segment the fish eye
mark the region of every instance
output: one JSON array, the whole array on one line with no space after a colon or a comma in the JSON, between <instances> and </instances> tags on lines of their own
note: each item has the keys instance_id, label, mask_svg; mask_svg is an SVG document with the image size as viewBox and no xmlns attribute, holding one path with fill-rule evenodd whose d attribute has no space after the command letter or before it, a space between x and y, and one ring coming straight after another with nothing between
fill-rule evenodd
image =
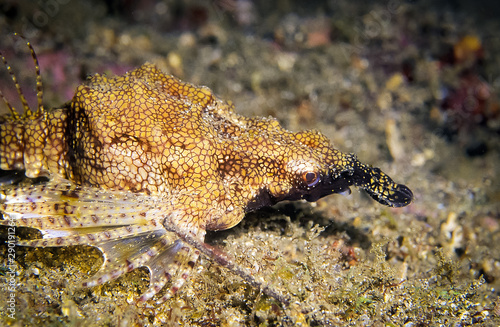
<instances>
[{"instance_id":1,"label":"fish eye","mask_svg":"<svg viewBox=\"0 0 500 327\"><path fill-rule=\"evenodd\" d=\"M308 187L312 187L316 185L319 181L320 180L319 175L318 173L309 171L302 174L302 179L306 184Z\"/></svg>"}]
</instances>

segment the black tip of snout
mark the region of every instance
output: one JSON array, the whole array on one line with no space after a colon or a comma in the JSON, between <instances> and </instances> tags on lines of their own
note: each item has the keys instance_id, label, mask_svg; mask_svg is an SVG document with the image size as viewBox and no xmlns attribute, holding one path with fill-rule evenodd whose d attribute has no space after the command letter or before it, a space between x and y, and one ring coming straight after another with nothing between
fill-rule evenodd
<instances>
[{"instance_id":1,"label":"black tip of snout","mask_svg":"<svg viewBox=\"0 0 500 327\"><path fill-rule=\"evenodd\" d=\"M403 207L411 203L413 199L413 193L406 185L395 183L392 179L378 168L374 168L359 164L358 164L354 171L352 178L353 178L354 185L361 187L374 199L380 203L392 207Z\"/></svg>"},{"instance_id":2,"label":"black tip of snout","mask_svg":"<svg viewBox=\"0 0 500 327\"><path fill-rule=\"evenodd\" d=\"M392 207L402 207L406 206L412 202L413 198L413 194L411 190L407 186L400 184L395 184L394 183L395 187L388 188L382 193L377 192L373 192L370 188L365 189L371 197L380 203Z\"/></svg>"}]
</instances>

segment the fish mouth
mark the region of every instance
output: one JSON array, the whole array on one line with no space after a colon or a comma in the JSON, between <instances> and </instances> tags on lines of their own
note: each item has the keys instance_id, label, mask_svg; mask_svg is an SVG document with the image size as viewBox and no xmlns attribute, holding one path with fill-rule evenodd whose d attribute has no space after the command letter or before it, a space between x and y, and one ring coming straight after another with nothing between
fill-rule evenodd
<instances>
[{"instance_id":1,"label":"fish mouth","mask_svg":"<svg viewBox=\"0 0 500 327\"><path fill-rule=\"evenodd\" d=\"M320 178L318 183L310 187L296 187L285 194L272 194L266 189L261 189L254 199L248 203L245 210L250 211L266 206L272 205L283 200L306 200L310 202L314 202L321 198L334 193L341 194L351 194L350 186L355 186L364 189L373 199L382 204L391 207L404 207L411 203L413 199L413 193L407 186L395 183L392 179L378 168L374 168L363 164L356 160L355 157L351 157L351 165L345 167L340 171L334 167L329 167L325 173L320 173Z\"/></svg>"},{"instance_id":2,"label":"fish mouth","mask_svg":"<svg viewBox=\"0 0 500 327\"><path fill-rule=\"evenodd\" d=\"M384 193L373 192L370 188L364 190L374 199L380 203L390 207L402 207L406 206L412 202L413 198L413 193L406 185L393 183L395 184L388 191L384 191Z\"/></svg>"},{"instance_id":3,"label":"fish mouth","mask_svg":"<svg viewBox=\"0 0 500 327\"><path fill-rule=\"evenodd\" d=\"M363 164L356 160L353 166L349 169L347 169L340 173L331 171L327 174L317 186L303 195L303 199L313 202L327 195L335 193L342 194L351 194L350 186L355 186L364 189L373 199L382 204L391 207L404 207L411 203L413 199L413 194L409 187L405 185L396 183L387 175L378 168L374 168Z\"/></svg>"},{"instance_id":4,"label":"fish mouth","mask_svg":"<svg viewBox=\"0 0 500 327\"><path fill-rule=\"evenodd\" d=\"M413 199L413 192L405 185L396 183L386 174L379 169L362 164L358 161L357 161L350 176L352 185L357 186L365 190L373 199L382 204L391 207L404 207L411 203Z\"/></svg>"},{"instance_id":5,"label":"fish mouth","mask_svg":"<svg viewBox=\"0 0 500 327\"><path fill-rule=\"evenodd\" d=\"M340 176L335 176L331 173L324 177L323 177L321 182L315 187L301 197L309 202L314 202L323 197L332 194L350 194L351 192L350 188L353 184L351 175L347 172L343 172Z\"/></svg>"}]
</instances>

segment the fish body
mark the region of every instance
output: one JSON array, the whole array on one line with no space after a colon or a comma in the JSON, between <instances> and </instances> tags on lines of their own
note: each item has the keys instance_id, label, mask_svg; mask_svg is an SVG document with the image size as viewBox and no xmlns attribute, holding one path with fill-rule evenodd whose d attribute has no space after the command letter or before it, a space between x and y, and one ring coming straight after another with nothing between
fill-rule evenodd
<instances>
[{"instance_id":1,"label":"fish body","mask_svg":"<svg viewBox=\"0 0 500 327\"><path fill-rule=\"evenodd\" d=\"M409 188L397 183L378 169L363 164L352 154L346 154L334 148L324 135L315 131L289 132L272 117L244 117L236 114L232 104L217 97L209 88L192 85L162 72L150 63L117 77L94 76L86 83L78 87L72 100L61 108L37 111L17 117L13 114L0 120L0 170L24 170L28 178L47 176L50 182L40 185L3 187L0 194L0 209L4 219L0 223L37 228L42 232L43 238L36 240L20 240L17 244L28 246L61 246L85 244L99 248L106 259L97 275L84 282L84 287L101 284L137 267L146 266L150 272L150 287L140 298L141 302L150 299L170 281L171 286L159 302L171 296L181 287L200 254L204 253L278 299L282 298L235 264L228 256L204 243L205 231L229 229L239 223L247 212L285 200L305 199L311 202L329 194L348 192L351 185L363 188L376 200L384 205L399 207L410 203L413 196Z\"/></svg>"}]
</instances>

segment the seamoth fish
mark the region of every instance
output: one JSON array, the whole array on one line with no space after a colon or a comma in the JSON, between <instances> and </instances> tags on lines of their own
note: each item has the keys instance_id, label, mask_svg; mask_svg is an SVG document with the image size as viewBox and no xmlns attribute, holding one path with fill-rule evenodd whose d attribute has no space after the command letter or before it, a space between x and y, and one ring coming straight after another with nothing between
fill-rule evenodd
<instances>
[{"instance_id":1,"label":"seamoth fish","mask_svg":"<svg viewBox=\"0 0 500 327\"><path fill-rule=\"evenodd\" d=\"M21 115L6 101L11 113L0 119L0 170L23 170L27 178L48 177L48 182L34 185L4 185L0 189L1 224L35 228L41 231L43 239L17 240L17 245L39 247L85 245L97 247L104 254L104 262L98 273L84 282L82 286L94 286L116 278L142 265L150 269L150 286L137 300L144 301L152 298L170 281L169 288L156 302L161 302L172 296L183 284L202 253L239 275L249 283L285 303L287 298L253 276L227 255L204 242L206 231L228 229L239 223L247 212L285 200L300 200L315 201L329 194L350 192L350 186L360 187L381 204L393 207L407 206L414 196L408 187L396 183L379 169L363 164L352 154L347 154L335 149L325 135L315 131L290 132L280 126L276 119L261 117L246 118L235 113L232 104L217 97L209 88L196 86L164 73L148 63L122 76L114 77L95 75L86 83L78 87L72 100L60 108L46 109L42 107L42 85L37 59L28 41L36 65L38 108L30 110L11 69L2 55L5 64L13 79L24 107Z\"/></svg>"}]
</instances>

